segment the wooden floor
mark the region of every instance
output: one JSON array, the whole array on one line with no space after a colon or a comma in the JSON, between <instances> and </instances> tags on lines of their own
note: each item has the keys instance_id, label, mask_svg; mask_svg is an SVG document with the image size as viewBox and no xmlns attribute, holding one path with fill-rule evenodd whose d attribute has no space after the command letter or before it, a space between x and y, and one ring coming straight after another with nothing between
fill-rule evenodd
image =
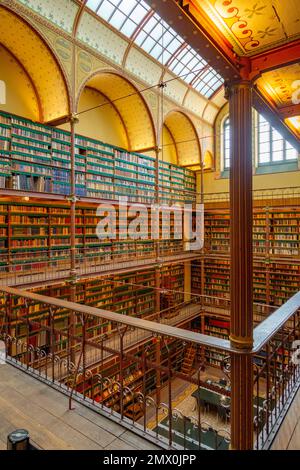
<instances>
[{"instance_id":1,"label":"wooden floor","mask_svg":"<svg viewBox=\"0 0 300 470\"><path fill-rule=\"evenodd\" d=\"M29 431L32 440L40 449L55 450L134 450L143 449L148 450L157 449L157 447L115 423L79 404L74 401L75 410L69 412L67 397L54 390L23 372L0 361L0 450L5 449L7 436L12 431L18 428L24 428Z\"/></svg>"},{"instance_id":2,"label":"wooden floor","mask_svg":"<svg viewBox=\"0 0 300 470\"><path fill-rule=\"evenodd\" d=\"M272 445L272 450L300 450L300 389L299 389L295 398L292 403L286 416L278 432Z\"/></svg>"}]
</instances>

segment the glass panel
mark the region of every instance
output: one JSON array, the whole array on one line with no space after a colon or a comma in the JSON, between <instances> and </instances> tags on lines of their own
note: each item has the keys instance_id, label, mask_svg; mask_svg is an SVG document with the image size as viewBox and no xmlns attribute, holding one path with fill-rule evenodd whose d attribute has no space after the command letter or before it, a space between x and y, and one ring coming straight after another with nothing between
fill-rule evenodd
<instances>
[{"instance_id":1,"label":"glass panel","mask_svg":"<svg viewBox=\"0 0 300 470\"><path fill-rule=\"evenodd\" d=\"M100 1L98 0L88 0L87 5L88 7L94 11L98 8Z\"/></svg>"},{"instance_id":2,"label":"glass panel","mask_svg":"<svg viewBox=\"0 0 300 470\"><path fill-rule=\"evenodd\" d=\"M164 64L169 60L171 56L184 42L182 38L164 21L155 13L146 23L141 31L136 37L135 42L147 52L160 62ZM140 36L145 32L148 34L141 40ZM149 47L150 42L146 39L150 37L152 46L153 47Z\"/></svg>"},{"instance_id":3,"label":"glass panel","mask_svg":"<svg viewBox=\"0 0 300 470\"><path fill-rule=\"evenodd\" d=\"M130 37L150 10L150 8L144 1L140 0L89 0L86 5L93 10L102 18L108 22L117 29L123 32L126 36Z\"/></svg>"},{"instance_id":4,"label":"glass panel","mask_svg":"<svg viewBox=\"0 0 300 470\"><path fill-rule=\"evenodd\" d=\"M286 161L297 160L299 155L297 150L287 141L282 136L277 130L273 128L263 116L258 115L258 124L257 128L258 138L258 164L266 164L274 162L275 163ZM223 126L224 169L228 169L230 165L230 131L229 133L230 123L229 118L227 118Z\"/></svg>"},{"instance_id":5,"label":"glass panel","mask_svg":"<svg viewBox=\"0 0 300 470\"><path fill-rule=\"evenodd\" d=\"M259 141L262 142L269 142L270 140L270 133L268 132L261 132L259 135Z\"/></svg>"},{"instance_id":6,"label":"glass panel","mask_svg":"<svg viewBox=\"0 0 300 470\"><path fill-rule=\"evenodd\" d=\"M297 160L298 158L298 151L287 141L285 142L286 148L286 160Z\"/></svg>"},{"instance_id":7,"label":"glass panel","mask_svg":"<svg viewBox=\"0 0 300 470\"><path fill-rule=\"evenodd\" d=\"M273 141L276 140L283 140L283 138L281 134L273 128L272 129L272 137Z\"/></svg>"},{"instance_id":8,"label":"glass panel","mask_svg":"<svg viewBox=\"0 0 300 470\"><path fill-rule=\"evenodd\" d=\"M259 145L259 153L266 153L266 152L270 153L270 142L260 142Z\"/></svg>"},{"instance_id":9,"label":"glass panel","mask_svg":"<svg viewBox=\"0 0 300 470\"><path fill-rule=\"evenodd\" d=\"M229 169L230 167L230 150L231 152L230 145L230 122L229 118L227 118L224 123L224 129L223 127L224 137L224 169Z\"/></svg>"},{"instance_id":10,"label":"glass panel","mask_svg":"<svg viewBox=\"0 0 300 470\"><path fill-rule=\"evenodd\" d=\"M209 99L216 89L217 89L222 85L223 81L222 77L213 69L210 67L205 71L201 72L199 76L195 82L195 88L201 93Z\"/></svg>"},{"instance_id":11,"label":"glass panel","mask_svg":"<svg viewBox=\"0 0 300 470\"><path fill-rule=\"evenodd\" d=\"M273 150L272 155L272 161L277 162L282 161L284 160L283 155L283 151L276 151L274 152Z\"/></svg>"},{"instance_id":12,"label":"glass panel","mask_svg":"<svg viewBox=\"0 0 300 470\"><path fill-rule=\"evenodd\" d=\"M121 32L127 36L131 36L135 30L136 28L136 24L129 19L127 20L126 20L122 28L121 27Z\"/></svg>"},{"instance_id":13,"label":"glass panel","mask_svg":"<svg viewBox=\"0 0 300 470\"><path fill-rule=\"evenodd\" d=\"M272 146L272 150L275 151L281 151L282 153L282 159L283 157L283 150L284 146L284 142L282 139L280 140L273 141Z\"/></svg>"},{"instance_id":14,"label":"glass panel","mask_svg":"<svg viewBox=\"0 0 300 470\"><path fill-rule=\"evenodd\" d=\"M260 154L259 157L259 163L263 164L264 163L269 163L270 161L270 154L268 153L264 154Z\"/></svg>"},{"instance_id":15,"label":"glass panel","mask_svg":"<svg viewBox=\"0 0 300 470\"><path fill-rule=\"evenodd\" d=\"M298 156L298 154L297 150L293 148L290 148L286 150L286 159L289 160L297 160Z\"/></svg>"},{"instance_id":16,"label":"glass panel","mask_svg":"<svg viewBox=\"0 0 300 470\"><path fill-rule=\"evenodd\" d=\"M101 2L100 6L100 8L98 4L98 8L97 12L99 16L100 16L107 21L109 21L111 17L115 10L113 5L112 5L110 1L106 0L103 2ZM99 3L99 1L97 2Z\"/></svg>"},{"instance_id":17,"label":"glass panel","mask_svg":"<svg viewBox=\"0 0 300 470\"><path fill-rule=\"evenodd\" d=\"M116 11L111 18L110 22L115 28L119 29L123 26L126 19L126 17L122 12L118 11Z\"/></svg>"}]
</instances>

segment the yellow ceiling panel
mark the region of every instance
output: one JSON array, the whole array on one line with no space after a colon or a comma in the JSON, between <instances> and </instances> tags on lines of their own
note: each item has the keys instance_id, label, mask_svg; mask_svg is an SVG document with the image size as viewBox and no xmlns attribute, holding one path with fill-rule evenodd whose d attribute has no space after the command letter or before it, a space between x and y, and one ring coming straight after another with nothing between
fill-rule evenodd
<instances>
[{"instance_id":1,"label":"yellow ceiling panel","mask_svg":"<svg viewBox=\"0 0 300 470\"><path fill-rule=\"evenodd\" d=\"M130 146L130 150L138 151L138 150L155 146L155 136L154 127L150 112L145 102L134 86L124 78L119 75L112 73L104 72L96 75L89 80L86 85L99 91L110 100L118 111L122 119L127 132Z\"/></svg>"},{"instance_id":2,"label":"yellow ceiling panel","mask_svg":"<svg viewBox=\"0 0 300 470\"><path fill-rule=\"evenodd\" d=\"M33 120L39 120L39 110L38 101L34 87L25 71L9 52L4 47L0 45L0 79L6 84L6 96L5 103L1 104L1 109Z\"/></svg>"},{"instance_id":3,"label":"yellow ceiling panel","mask_svg":"<svg viewBox=\"0 0 300 470\"><path fill-rule=\"evenodd\" d=\"M296 116L289 118L285 119L286 124L300 137L300 116Z\"/></svg>"},{"instance_id":4,"label":"yellow ceiling panel","mask_svg":"<svg viewBox=\"0 0 300 470\"><path fill-rule=\"evenodd\" d=\"M16 58L22 65L30 77L35 88L40 104L40 120L46 122L69 113L69 105L67 89L62 73L54 57L49 49L37 33L26 23L17 16L4 8L0 7L0 20L1 24L0 33L0 41Z\"/></svg>"},{"instance_id":5,"label":"yellow ceiling panel","mask_svg":"<svg viewBox=\"0 0 300 470\"><path fill-rule=\"evenodd\" d=\"M249 0L188 0L186 2L205 9L212 21L221 31L233 47L235 51L238 55L253 55L278 45L283 44L300 37L300 4L299 0L289 0L288 2L281 0L255 0L249 3Z\"/></svg>"},{"instance_id":6,"label":"yellow ceiling panel","mask_svg":"<svg viewBox=\"0 0 300 470\"><path fill-rule=\"evenodd\" d=\"M197 164L201 161L200 156L200 146L198 137L194 126L190 118L181 112L177 111L170 112L165 120L165 125L171 134L175 142L178 158L178 164L184 166Z\"/></svg>"},{"instance_id":7,"label":"yellow ceiling panel","mask_svg":"<svg viewBox=\"0 0 300 470\"><path fill-rule=\"evenodd\" d=\"M275 102L278 107L286 106L287 105L292 104L292 99L295 92L296 87L296 83L300 78L300 63L288 66L272 71L266 72L257 80L257 84L259 88L263 94L270 97Z\"/></svg>"}]
</instances>

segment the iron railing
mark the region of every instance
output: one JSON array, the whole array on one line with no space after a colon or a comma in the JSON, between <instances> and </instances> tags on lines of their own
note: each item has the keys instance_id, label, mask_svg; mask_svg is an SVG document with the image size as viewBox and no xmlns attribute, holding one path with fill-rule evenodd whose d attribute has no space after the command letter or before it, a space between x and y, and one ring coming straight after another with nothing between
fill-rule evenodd
<instances>
[{"instance_id":1,"label":"iron railing","mask_svg":"<svg viewBox=\"0 0 300 470\"><path fill-rule=\"evenodd\" d=\"M233 349L228 340L174 327L170 323L167 312L156 313L155 321L136 318L11 288L2 288L0 325L1 339L5 342L7 361L68 395L70 407L73 399L79 400L96 411L120 423L165 448L174 449L230 449L230 428L231 414L230 357L234 354L252 354L254 363L253 403L255 448L266 448L270 443L287 407L287 401L292 399L300 381L300 366L295 360L294 341L300 338L300 292L260 323L254 330L254 345L252 351L244 352ZM193 356L198 360L196 370L189 366ZM213 365L215 360L222 367L208 370L208 364Z\"/></svg>"},{"instance_id":2,"label":"iron railing","mask_svg":"<svg viewBox=\"0 0 300 470\"><path fill-rule=\"evenodd\" d=\"M281 200L283 204L288 199L294 199L299 201L300 197L300 187L298 186L296 187L277 188L263 189L254 189L252 192L254 201L259 201L262 203L264 202L271 206L273 201L278 205ZM224 191L222 192L217 192L211 193L205 192L202 197L203 203L220 202L229 202L229 192Z\"/></svg>"},{"instance_id":3,"label":"iron railing","mask_svg":"<svg viewBox=\"0 0 300 470\"><path fill-rule=\"evenodd\" d=\"M129 256L128 251L123 253L112 249L108 252L102 249L76 249L76 269L77 275L82 277L88 275L104 274L108 272L128 270L139 267L148 267L152 264L164 262L177 262L191 260L200 257L201 253L198 251L185 251L182 241L175 243L168 248L160 243L159 253L155 249L155 242L148 251L141 249L145 246L145 242L136 241L132 243L133 247ZM23 253L24 259L13 259L13 253L11 259L8 263L7 255L0 256L0 285L7 285L14 286L38 283L42 283L48 281L67 278L70 276L71 264L71 249L64 249L57 252L56 256L49 255L47 250Z\"/></svg>"}]
</instances>

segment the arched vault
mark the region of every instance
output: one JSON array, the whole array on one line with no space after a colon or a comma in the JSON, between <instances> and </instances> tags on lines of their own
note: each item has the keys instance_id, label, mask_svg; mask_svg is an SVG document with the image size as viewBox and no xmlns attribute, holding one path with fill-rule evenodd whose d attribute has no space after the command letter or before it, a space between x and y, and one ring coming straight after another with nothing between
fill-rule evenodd
<instances>
[{"instance_id":1,"label":"arched vault","mask_svg":"<svg viewBox=\"0 0 300 470\"><path fill-rule=\"evenodd\" d=\"M122 120L128 137L129 150L134 151L140 151L155 147L156 143L154 125L151 114L143 97L136 87L129 81L117 73L103 71L94 74L88 79L81 88L81 93L84 87L89 87L99 91L103 95L107 98L107 102L114 106ZM80 92L77 101L77 107L80 97Z\"/></svg>"},{"instance_id":2,"label":"arched vault","mask_svg":"<svg viewBox=\"0 0 300 470\"><path fill-rule=\"evenodd\" d=\"M14 13L4 7L0 7L0 42L18 61L29 77L35 89L39 105L39 120L42 122L48 122L68 114L70 109L69 105L70 101L65 78L56 58L37 31L30 25Z\"/></svg>"},{"instance_id":3,"label":"arched vault","mask_svg":"<svg viewBox=\"0 0 300 470\"><path fill-rule=\"evenodd\" d=\"M178 165L185 166L190 166L199 165L201 161L201 150L198 136L194 124L188 116L180 111L173 110L167 115L164 121L164 125L172 136L176 147Z\"/></svg>"}]
</instances>

